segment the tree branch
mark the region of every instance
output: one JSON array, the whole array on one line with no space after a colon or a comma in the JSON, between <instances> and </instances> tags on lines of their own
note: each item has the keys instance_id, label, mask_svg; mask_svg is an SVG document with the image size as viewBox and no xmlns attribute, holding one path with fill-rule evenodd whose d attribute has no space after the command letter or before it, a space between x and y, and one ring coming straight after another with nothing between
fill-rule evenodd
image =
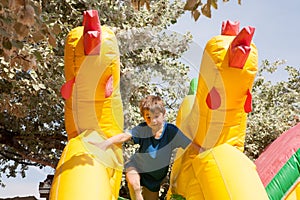
<instances>
[{"instance_id":1,"label":"tree branch","mask_svg":"<svg viewBox=\"0 0 300 200\"><path fill-rule=\"evenodd\" d=\"M0 144L4 144L15 150L14 155L15 156L9 156L6 154L5 156L2 152L0 155L1 155L8 159L13 160L18 163L23 164L21 163L25 164L28 162L24 162L24 160L28 160L34 163L30 164L32 165L36 165L40 164L45 166L49 166L55 168L56 164L56 162L54 161L50 162L44 159L38 159L36 155L29 152L22 146L19 144L16 138L16 137L20 135L20 133L9 131L5 129L0 129ZM19 157L22 159L17 159L17 157Z\"/></svg>"}]
</instances>

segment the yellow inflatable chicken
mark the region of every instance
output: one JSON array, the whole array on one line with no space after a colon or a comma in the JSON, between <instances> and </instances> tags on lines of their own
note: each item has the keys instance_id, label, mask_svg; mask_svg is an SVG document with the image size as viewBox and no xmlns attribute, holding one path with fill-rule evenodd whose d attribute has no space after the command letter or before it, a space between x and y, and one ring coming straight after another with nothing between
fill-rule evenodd
<instances>
[{"instance_id":1,"label":"yellow inflatable chicken","mask_svg":"<svg viewBox=\"0 0 300 200\"><path fill-rule=\"evenodd\" d=\"M116 146L104 152L87 141L100 141L119 133L123 132L123 118L122 103L119 89L120 75L120 70L119 51L117 41L113 31L106 26L101 26L98 16L98 12L94 10L84 11L83 25L70 31L67 37L65 45L65 75L66 81L61 90L62 96L66 99L65 104L65 125L69 140L62 154L55 173L51 188L50 195L50 200L100 200L98 199L111 200L118 199L123 167L122 149Z\"/></svg>"},{"instance_id":2,"label":"yellow inflatable chicken","mask_svg":"<svg viewBox=\"0 0 300 200\"><path fill-rule=\"evenodd\" d=\"M247 115L251 110L251 92L252 86L257 70L257 50L255 45L251 42L255 29L249 26L239 30L239 22L235 22L227 21L222 24L222 30L221 35L216 36L209 40L204 51L200 68L197 91L193 102L189 101L183 101L193 104L189 106L185 105L180 108L185 108L184 112L179 109L179 113L185 112L185 115L180 114L180 119L177 118L177 124L181 130L197 144L205 148L204 152L199 154L187 149L185 152L181 151L177 152L170 179L170 188L168 194L168 199L173 195L180 195L189 200L199 200L203 199L212 200L216 199L229 200L252 200L254 199L267 200L268 197L257 173L254 164L242 153L244 146Z\"/></svg>"}]
</instances>

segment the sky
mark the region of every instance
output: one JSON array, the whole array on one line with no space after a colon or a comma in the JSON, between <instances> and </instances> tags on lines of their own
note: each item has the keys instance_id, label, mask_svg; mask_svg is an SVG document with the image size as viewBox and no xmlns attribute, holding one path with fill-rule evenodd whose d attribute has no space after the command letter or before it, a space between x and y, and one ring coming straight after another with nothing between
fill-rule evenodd
<instances>
[{"instance_id":1,"label":"sky","mask_svg":"<svg viewBox=\"0 0 300 200\"><path fill-rule=\"evenodd\" d=\"M178 23L170 27L170 31L174 31L183 34L188 31L192 33L193 37L193 42L190 50L182 57L186 62L190 64L194 71L199 71L202 53L207 41L212 37L220 34L222 21L230 20L240 22L240 29L246 26L252 26L256 28L253 40L258 50L259 66L262 60L266 59L272 62L283 59L286 60L286 64L300 69L300 24L298 20L300 19L300 14L298 10L300 6L300 0L281 1L261 0L242 0L242 5L238 5L237 0L231 0L225 3L220 0L218 2L219 10L212 10L212 19L201 16L196 23L191 17L190 13L187 13L177 21ZM0 188L0 198L5 198L19 196L34 196L39 199L38 184L46 179L47 174L53 173L53 169L49 168L40 170L35 168L30 168L26 178L19 177L12 179L7 179L3 176L2 179L7 186L4 188ZM283 70L277 71L279 72L268 77L273 80L281 80L287 77Z\"/></svg>"}]
</instances>

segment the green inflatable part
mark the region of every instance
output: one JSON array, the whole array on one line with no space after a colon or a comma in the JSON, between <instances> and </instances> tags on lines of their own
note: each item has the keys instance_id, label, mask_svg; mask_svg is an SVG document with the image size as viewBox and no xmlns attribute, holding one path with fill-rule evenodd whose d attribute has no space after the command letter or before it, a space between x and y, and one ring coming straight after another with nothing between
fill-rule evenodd
<instances>
[{"instance_id":1,"label":"green inflatable part","mask_svg":"<svg viewBox=\"0 0 300 200\"><path fill-rule=\"evenodd\" d=\"M190 85L188 95L195 95L197 90L198 82L198 78L193 78L190 83Z\"/></svg>"},{"instance_id":2,"label":"green inflatable part","mask_svg":"<svg viewBox=\"0 0 300 200\"><path fill-rule=\"evenodd\" d=\"M282 199L288 192L300 176L300 149L298 149L298 151L294 153L291 157L286 163L274 177L271 181L266 187L266 190L268 194L270 200L275 200Z\"/></svg>"}]
</instances>

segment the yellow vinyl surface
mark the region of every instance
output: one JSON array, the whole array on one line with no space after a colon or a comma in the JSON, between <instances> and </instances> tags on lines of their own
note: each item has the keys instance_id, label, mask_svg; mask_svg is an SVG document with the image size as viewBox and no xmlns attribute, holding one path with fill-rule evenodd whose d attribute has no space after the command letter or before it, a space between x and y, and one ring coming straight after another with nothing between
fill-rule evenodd
<instances>
[{"instance_id":1,"label":"yellow vinyl surface","mask_svg":"<svg viewBox=\"0 0 300 200\"><path fill-rule=\"evenodd\" d=\"M69 140L63 152L57 167L51 188L50 195L50 200L113 200L118 198L122 177L123 163L122 150L121 146L115 146L104 152L87 141L100 142L110 137L123 132L123 111L119 85L120 83L120 67L119 52L117 40L112 30L106 26L101 26L101 42L99 55L85 55L84 48L84 27L80 26L70 31L67 37L65 47L65 75L66 81L75 80L72 86L67 88L71 94L70 98L67 98L65 102L65 125Z\"/></svg>"},{"instance_id":2,"label":"yellow vinyl surface","mask_svg":"<svg viewBox=\"0 0 300 200\"><path fill-rule=\"evenodd\" d=\"M101 199L106 200L111 200L118 199L120 184L122 177L123 162L122 157L122 151L119 147L115 147L104 152L92 144L88 143L88 141L102 141L106 138L101 137L99 133L95 131L87 130L78 136L70 140L66 146L56 169L55 176L52 183L50 197L51 200L83 200L81 199L97 200Z\"/></svg>"}]
</instances>

